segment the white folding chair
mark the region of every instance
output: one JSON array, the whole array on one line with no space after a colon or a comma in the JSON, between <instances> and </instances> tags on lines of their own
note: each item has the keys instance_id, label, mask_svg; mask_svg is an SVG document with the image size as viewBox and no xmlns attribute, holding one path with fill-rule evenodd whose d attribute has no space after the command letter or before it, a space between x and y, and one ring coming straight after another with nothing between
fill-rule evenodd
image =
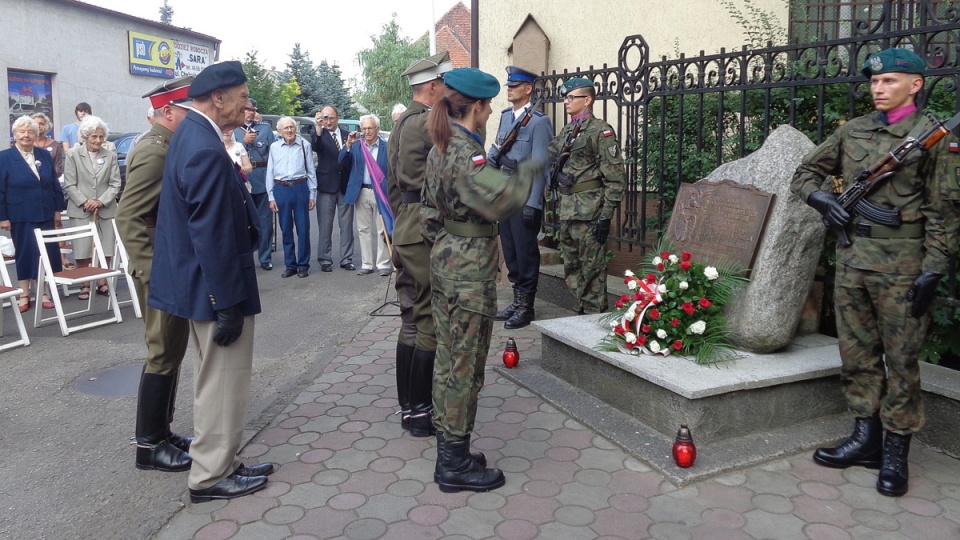
<instances>
[{"instance_id":1,"label":"white folding chair","mask_svg":"<svg viewBox=\"0 0 960 540\"><path fill-rule=\"evenodd\" d=\"M128 271L129 259L128 254L121 239L115 220L111 220L115 237L115 248L111 264L111 268L120 271L126 280L127 285L130 295L130 299L118 302L121 306L129 304L133 305L135 316L142 319L141 305L134 284L134 280Z\"/></svg>"},{"instance_id":2,"label":"white folding chair","mask_svg":"<svg viewBox=\"0 0 960 540\"><path fill-rule=\"evenodd\" d=\"M13 287L7 268L6 260L0 266L0 280L2 280L2 284L0 284L0 301L6 301L14 315L17 326L19 331L20 339L6 344L0 345L0 351L22 346L30 346L30 341L18 306L19 300L21 295L26 294L21 288ZM2 318L0 318L0 336L2 336Z\"/></svg>"},{"instance_id":3,"label":"white folding chair","mask_svg":"<svg viewBox=\"0 0 960 540\"><path fill-rule=\"evenodd\" d=\"M122 317L117 302L114 278L120 275L120 271L107 267L101 240L96 229L96 223L92 222L86 225L60 229L42 230L38 228L34 230L40 253L40 266L37 283L37 291L45 291L45 286L49 283L50 296L55 306L56 316L44 318L42 304L37 301L35 317L35 327L39 327L48 322L55 320L59 322L62 335L66 336L73 332L102 325L122 322ZM71 327L67 323L67 319L74 318L91 312L95 295L91 293L84 309L73 311L68 313L64 311L62 299L57 289L59 285L74 285L86 282L93 282L102 279L106 279L110 301L108 309L112 308L113 317ZM62 241L75 241L86 238L92 239L94 266L62 271L54 274L46 247L47 244L57 244Z\"/></svg>"}]
</instances>

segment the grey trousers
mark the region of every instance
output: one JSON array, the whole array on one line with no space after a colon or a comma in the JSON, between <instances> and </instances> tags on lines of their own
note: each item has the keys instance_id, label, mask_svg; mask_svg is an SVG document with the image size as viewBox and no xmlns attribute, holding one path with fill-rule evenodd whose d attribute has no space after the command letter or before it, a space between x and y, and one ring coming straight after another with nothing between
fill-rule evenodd
<instances>
[{"instance_id":1,"label":"grey trousers","mask_svg":"<svg viewBox=\"0 0 960 540\"><path fill-rule=\"evenodd\" d=\"M338 265L344 265L352 262L354 250L353 226L354 218L354 205L345 203L343 194L338 193L317 193L316 210L318 222L319 239L317 245L317 258L320 264L333 264L332 238L334 215L337 214L340 236L340 257Z\"/></svg>"}]
</instances>

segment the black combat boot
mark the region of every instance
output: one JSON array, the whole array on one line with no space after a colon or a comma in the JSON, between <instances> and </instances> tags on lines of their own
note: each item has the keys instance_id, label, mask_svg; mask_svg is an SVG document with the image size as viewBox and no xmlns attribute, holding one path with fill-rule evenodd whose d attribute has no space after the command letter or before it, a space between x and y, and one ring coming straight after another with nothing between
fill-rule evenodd
<instances>
[{"instance_id":1,"label":"black combat boot","mask_svg":"<svg viewBox=\"0 0 960 540\"><path fill-rule=\"evenodd\" d=\"M514 299L512 303L500 310L495 315L495 321L505 321L511 318L520 306L521 304L521 294L515 287L513 290L514 295Z\"/></svg>"},{"instance_id":2,"label":"black combat boot","mask_svg":"<svg viewBox=\"0 0 960 540\"><path fill-rule=\"evenodd\" d=\"M184 452L189 453L189 447L193 440L192 436L182 436L172 432L169 428L173 421L175 408L175 404L179 379L179 369L173 376L173 383L171 386L167 419L168 431L168 440L175 446Z\"/></svg>"},{"instance_id":3,"label":"black combat boot","mask_svg":"<svg viewBox=\"0 0 960 540\"><path fill-rule=\"evenodd\" d=\"M192 460L188 454L172 444L169 439L170 435L168 417L170 409L171 388L175 383L175 376L145 373L141 377L138 399L136 434L136 465L138 469L176 472L189 470Z\"/></svg>"},{"instance_id":4,"label":"black combat boot","mask_svg":"<svg viewBox=\"0 0 960 540\"><path fill-rule=\"evenodd\" d=\"M879 469L881 464L881 456L883 452L883 429L878 414L874 413L871 417L864 417L856 418L854 432L839 446L832 448L819 448L814 454L813 458L816 463L831 468L846 468L857 465L872 469Z\"/></svg>"},{"instance_id":5,"label":"black combat boot","mask_svg":"<svg viewBox=\"0 0 960 540\"><path fill-rule=\"evenodd\" d=\"M483 492L498 488L505 484L505 477L499 469L486 468L472 459L469 453L469 438L461 441L446 441L441 433L437 433L437 463L435 477L441 491L448 493L453 493L465 490L479 492Z\"/></svg>"},{"instance_id":6,"label":"black combat boot","mask_svg":"<svg viewBox=\"0 0 960 540\"><path fill-rule=\"evenodd\" d=\"M481 467L486 467L487 463L485 455L481 452L469 452L470 437L468 435L465 440L467 444L468 452L468 457L478 465ZM434 480L435 483L439 483L440 479L440 460L438 459L435 467ZM442 435L438 432L437 437L442 437Z\"/></svg>"},{"instance_id":7,"label":"black combat boot","mask_svg":"<svg viewBox=\"0 0 960 540\"><path fill-rule=\"evenodd\" d=\"M414 352L414 347L398 341L396 351L396 369L397 393L400 410L402 429L409 430L409 418L411 413L410 398L410 379L412 359Z\"/></svg>"},{"instance_id":8,"label":"black combat boot","mask_svg":"<svg viewBox=\"0 0 960 540\"><path fill-rule=\"evenodd\" d=\"M528 325L533 321L535 316L534 307L535 295L529 295L520 293L519 298L520 304L509 319L504 324L504 329L516 329L524 327Z\"/></svg>"},{"instance_id":9,"label":"black combat boot","mask_svg":"<svg viewBox=\"0 0 960 540\"><path fill-rule=\"evenodd\" d=\"M882 465L877 482L877 491L883 495L893 497L900 497L908 492L908 456L912 435L900 435L886 430L882 456Z\"/></svg>"},{"instance_id":10,"label":"black combat boot","mask_svg":"<svg viewBox=\"0 0 960 540\"><path fill-rule=\"evenodd\" d=\"M408 422L408 430L414 437L429 437L436 433L432 420L433 406L432 386L435 351L427 351L419 349L415 349L412 356L409 384L410 416Z\"/></svg>"}]
</instances>

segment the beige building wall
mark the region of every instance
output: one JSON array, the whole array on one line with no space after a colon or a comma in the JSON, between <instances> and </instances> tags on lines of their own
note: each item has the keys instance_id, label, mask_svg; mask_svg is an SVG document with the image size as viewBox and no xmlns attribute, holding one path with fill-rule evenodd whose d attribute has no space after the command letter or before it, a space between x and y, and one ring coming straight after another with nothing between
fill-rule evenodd
<instances>
[{"instance_id":1,"label":"beige building wall","mask_svg":"<svg viewBox=\"0 0 960 540\"><path fill-rule=\"evenodd\" d=\"M618 51L626 36L640 34L648 43L650 61L658 61L662 56L675 57L675 45L688 56L698 54L702 50L709 54L719 52L720 48L739 49L744 43L742 29L717 0L586 0L575 2L551 0L479 0L479 68L502 80L506 78L504 67L515 62L510 50L515 37L528 16L532 16L549 41L545 62L547 71L556 71L599 68L605 63L614 68L618 61ZM783 0L752 0L755 6L776 15L784 27L788 23L787 1ZM538 58L517 57L517 64L528 69L539 70L539 65L522 66L521 61L540 63ZM506 107L505 93L501 92L494 102L494 111ZM732 0L742 9L742 0Z\"/></svg>"}]
</instances>

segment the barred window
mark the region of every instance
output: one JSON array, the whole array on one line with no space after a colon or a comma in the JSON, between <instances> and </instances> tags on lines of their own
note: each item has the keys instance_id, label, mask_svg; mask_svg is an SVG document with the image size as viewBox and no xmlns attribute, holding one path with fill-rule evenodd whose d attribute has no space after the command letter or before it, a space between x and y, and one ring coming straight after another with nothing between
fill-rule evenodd
<instances>
[{"instance_id":1,"label":"barred window","mask_svg":"<svg viewBox=\"0 0 960 540\"><path fill-rule=\"evenodd\" d=\"M945 16L948 9L952 7L956 9L960 3L955 0L808 0L790 0L789 5L790 13L789 40L804 43L844 38L865 33L883 20L884 5L889 4L892 12L891 16L883 23L884 30L895 30L931 24ZM854 26L858 24L866 26L858 30Z\"/></svg>"}]
</instances>

